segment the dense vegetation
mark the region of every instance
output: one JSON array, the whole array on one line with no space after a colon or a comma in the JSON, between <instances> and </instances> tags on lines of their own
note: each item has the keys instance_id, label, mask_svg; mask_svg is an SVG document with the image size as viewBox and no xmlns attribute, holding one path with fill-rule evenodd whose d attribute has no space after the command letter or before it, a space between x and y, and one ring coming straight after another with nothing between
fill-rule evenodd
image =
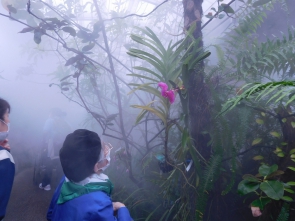
<instances>
[{"instance_id":1,"label":"dense vegetation","mask_svg":"<svg viewBox=\"0 0 295 221\"><path fill-rule=\"evenodd\" d=\"M31 33L39 49L33 56L53 51L60 60L55 73L56 80L50 85L59 87L63 95L84 108L90 114L86 122L102 134L110 137L121 146L114 154L113 168L108 171L116 186L114 199L122 201L128 206L135 220L254 220L250 208L257 210L253 213L260 220L294 220L295 152L294 83L291 79L295 68L294 50L295 46L295 30L286 22L282 23L282 36L271 36L271 28L264 39L265 27L271 19L284 16L292 20L292 0L239 0L236 8L231 5L234 1L224 3L220 0L203 16L209 19L205 24L201 22L203 13L201 0L177 0L165 1L143 16L129 14L129 10L138 6L139 0L132 3L118 0L110 14L108 4L103 1L91 1L67 0L61 4L39 0L34 1L8 1L4 6L9 11L9 15L3 15L21 23L25 26L21 33ZM229 25L215 44L203 45L202 29L213 20L227 21L233 18L236 22ZM125 178L111 175L117 173L126 174Z\"/></svg>"}]
</instances>

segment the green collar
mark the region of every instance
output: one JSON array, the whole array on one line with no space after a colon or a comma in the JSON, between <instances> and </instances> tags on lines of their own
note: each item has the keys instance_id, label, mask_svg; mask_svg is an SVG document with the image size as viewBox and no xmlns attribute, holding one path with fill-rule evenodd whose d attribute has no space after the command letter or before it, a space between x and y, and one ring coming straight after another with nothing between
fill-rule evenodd
<instances>
[{"instance_id":1,"label":"green collar","mask_svg":"<svg viewBox=\"0 0 295 221\"><path fill-rule=\"evenodd\" d=\"M59 197L57 203L58 204L62 204L68 201L88 193L99 191L103 191L104 192L109 196L111 195L113 189L113 185L111 181L107 178L106 182L95 182L89 183L83 186L81 185L76 184L72 182L64 182L62 185Z\"/></svg>"}]
</instances>

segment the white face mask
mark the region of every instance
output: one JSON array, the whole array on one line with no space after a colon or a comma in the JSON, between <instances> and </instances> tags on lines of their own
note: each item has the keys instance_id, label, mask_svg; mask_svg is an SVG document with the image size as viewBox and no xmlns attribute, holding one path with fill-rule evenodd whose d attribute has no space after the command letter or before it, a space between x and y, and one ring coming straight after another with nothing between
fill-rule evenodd
<instances>
[{"instance_id":1,"label":"white face mask","mask_svg":"<svg viewBox=\"0 0 295 221\"><path fill-rule=\"evenodd\" d=\"M110 152L112 148L113 148L111 144L107 143L108 144L104 143L103 142L103 146L101 150L99 162L107 161L107 164L101 168L98 169L104 171L109 167L110 163Z\"/></svg>"},{"instance_id":2,"label":"white face mask","mask_svg":"<svg viewBox=\"0 0 295 221\"><path fill-rule=\"evenodd\" d=\"M2 121L6 126L7 124L7 128L8 128L6 132L0 132L0 141L4 141L8 136L9 132L9 123L5 123L4 121L0 119L0 121Z\"/></svg>"}]
</instances>

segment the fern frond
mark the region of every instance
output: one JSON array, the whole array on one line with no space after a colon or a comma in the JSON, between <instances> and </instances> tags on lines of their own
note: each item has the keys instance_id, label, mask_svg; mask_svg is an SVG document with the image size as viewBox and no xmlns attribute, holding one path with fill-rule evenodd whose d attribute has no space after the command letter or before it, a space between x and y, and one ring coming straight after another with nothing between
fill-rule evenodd
<instances>
[{"instance_id":1,"label":"fern frond","mask_svg":"<svg viewBox=\"0 0 295 221\"><path fill-rule=\"evenodd\" d=\"M290 205L287 203L285 201L282 207L279 215L277 221L288 221L289 219L289 209Z\"/></svg>"}]
</instances>

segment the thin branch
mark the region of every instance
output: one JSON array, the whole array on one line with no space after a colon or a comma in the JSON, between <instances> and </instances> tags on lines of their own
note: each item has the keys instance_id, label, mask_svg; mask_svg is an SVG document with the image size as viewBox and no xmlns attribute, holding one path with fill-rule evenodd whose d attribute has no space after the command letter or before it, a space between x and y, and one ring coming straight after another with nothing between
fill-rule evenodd
<instances>
[{"instance_id":1,"label":"thin branch","mask_svg":"<svg viewBox=\"0 0 295 221\"><path fill-rule=\"evenodd\" d=\"M146 17L153 13L155 11L162 5L167 2L169 1L167 0L164 1L157 6L150 12L148 14L142 15L134 14L130 14L125 16L119 17L114 17L109 19L105 19L101 21L110 21L116 19L124 19L128 17L134 16L141 17Z\"/></svg>"},{"instance_id":2,"label":"thin branch","mask_svg":"<svg viewBox=\"0 0 295 221\"><path fill-rule=\"evenodd\" d=\"M207 26L220 12L218 11L212 16L213 17L209 19L201 28L201 30ZM234 0L233 0L227 4L225 5L229 6L234 2L236 1Z\"/></svg>"}]
</instances>

